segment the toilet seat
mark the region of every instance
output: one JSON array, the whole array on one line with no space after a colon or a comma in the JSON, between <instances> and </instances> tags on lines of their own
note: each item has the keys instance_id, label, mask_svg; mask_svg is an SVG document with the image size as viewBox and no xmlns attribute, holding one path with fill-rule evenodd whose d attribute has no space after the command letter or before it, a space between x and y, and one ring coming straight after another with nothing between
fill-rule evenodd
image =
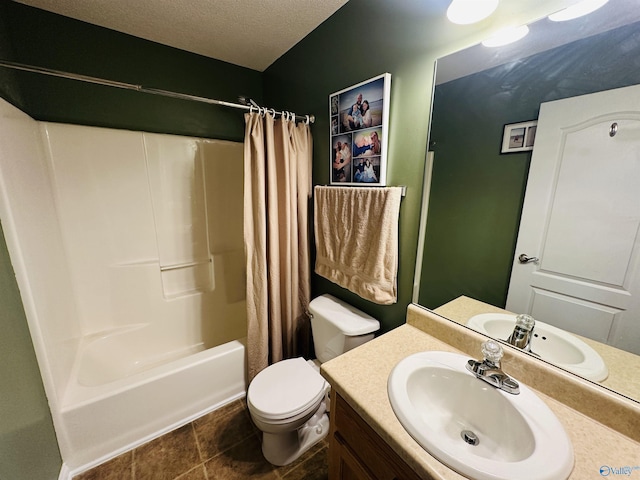
<instances>
[{"instance_id":1,"label":"toilet seat","mask_svg":"<svg viewBox=\"0 0 640 480\"><path fill-rule=\"evenodd\" d=\"M309 410L316 408L324 396L328 385L321 375L301 357L281 361L274 364L261 371L252 381L248 389L247 400L252 413L267 421L277 423L294 420L309 413Z\"/></svg>"}]
</instances>

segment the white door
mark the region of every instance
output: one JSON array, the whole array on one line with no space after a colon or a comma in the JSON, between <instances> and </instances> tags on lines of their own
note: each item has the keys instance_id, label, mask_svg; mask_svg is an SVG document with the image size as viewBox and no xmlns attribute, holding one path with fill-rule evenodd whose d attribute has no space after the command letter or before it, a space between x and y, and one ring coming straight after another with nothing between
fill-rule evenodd
<instances>
[{"instance_id":1,"label":"white door","mask_svg":"<svg viewBox=\"0 0 640 480\"><path fill-rule=\"evenodd\" d=\"M640 85L545 103L541 107L506 307L510 311L530 314L535 318L572 332L640 354L640 238ZM524 263L520 255L539 258Z\"/></svg>"}]
</instances>

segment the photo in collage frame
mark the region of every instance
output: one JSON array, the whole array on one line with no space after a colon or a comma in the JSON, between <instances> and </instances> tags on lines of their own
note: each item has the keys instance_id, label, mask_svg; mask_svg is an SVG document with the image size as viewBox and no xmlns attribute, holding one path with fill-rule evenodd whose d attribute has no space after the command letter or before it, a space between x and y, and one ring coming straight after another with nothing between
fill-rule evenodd
<instances>
[{"instance_id":1,"label":"photo in collage frame","mask_svg":"<svg viewBox=\"0 0 640 480\"><path fill-rule=\"evenodd\" d=\"M389 102L391 75L386 73L330 95L329 102L331 125L331 156L330 161L331 185L386 186L386 172Z\"/></svg>"}]
</instances>

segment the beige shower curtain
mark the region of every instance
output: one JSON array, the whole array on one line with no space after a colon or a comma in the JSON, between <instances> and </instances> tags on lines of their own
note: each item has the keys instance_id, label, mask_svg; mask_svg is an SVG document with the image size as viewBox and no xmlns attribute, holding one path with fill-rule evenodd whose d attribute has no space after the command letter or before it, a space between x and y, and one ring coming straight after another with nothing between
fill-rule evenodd
<instances>
[{"instance_id":1,"label":"beige shower curtain","mask_svg":"<svg viewBox=\"0 0 640 480\"><path fill-rule=\"evenodd\" d=\"M310 327L307 312L310 295L310 278L308 224L308 213L311 184L312 139L309 126L304 123L295 124L282 119L275 120L270 114L245 113L244 194L244 232L247 269L247 351L249 380L270 364L288 358L307 355L309 350Z\"/></svg>"}]
</instances>

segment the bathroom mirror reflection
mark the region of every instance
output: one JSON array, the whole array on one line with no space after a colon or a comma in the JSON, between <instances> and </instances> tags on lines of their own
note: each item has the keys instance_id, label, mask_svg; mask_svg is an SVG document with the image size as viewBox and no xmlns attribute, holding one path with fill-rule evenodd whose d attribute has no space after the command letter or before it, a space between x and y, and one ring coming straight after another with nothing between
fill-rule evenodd
<instances>
[{"instance_id":1,"label":"bathroom mirror reflection","mask_svg":"<svg viewBox=\"0 0 640 480\"><path fill-rule=\"evenodd\" d=\"M565 343L551 350L585 344L605 361L609 371L605 380L580 375L640 402L640 276L639 203L640 163L635 152L640 151L640 110L624 101L640 97L640 75L640 12L634 0L611 1L591 15L561 23L544 18L531 25L529 35L517 43L493 49L480 44L437 60L429 143L429 195L424 200L422 259L416 270L415 302L464 325L479 314L529 313L541 324L566 331ZM500 153L505 125L538 120L536 141L533 152ZM576 97L597 92L604 109L585 118L588 97ZM610 144L587 143L599 136L584 126L599 130L606 125L603 137L624 146L618 151L608 150ZM625 124L626 135L611 136L609 130L612 123ZM617 197L622 178L632 192ZM562 148L549 143L554 131L565 132L555 139ZM577 111L579 119L563 117L567 111ZM580 230L584 218L589 218L590 230ZM502 330L493 334L502 341L507 338ZM472 322L487 334L486 323ZM553 152L573 152L571 159ZM609 100L608 94L622 96L623 100ZM607 190L609 180L613 182L614 190ZM624 108L615 107L616 101L624 103ZM513 283L527 277L519 287ZM568 289L556 284L569 282ZM627 146L635 140L639 148ZM625 158L614 165L611 160ZM590 165L599 159L598 168ZM587 253L577 253L585 246Z\"/></svg>"}]
</instances>

